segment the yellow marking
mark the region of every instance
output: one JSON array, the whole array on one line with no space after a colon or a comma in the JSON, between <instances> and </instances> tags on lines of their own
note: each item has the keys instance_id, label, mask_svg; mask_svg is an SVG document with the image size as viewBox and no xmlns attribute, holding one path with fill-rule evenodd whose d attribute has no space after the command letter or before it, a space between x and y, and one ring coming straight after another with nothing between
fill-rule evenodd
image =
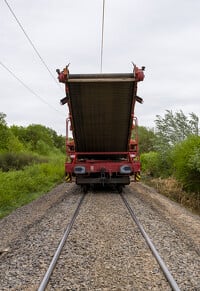
<instances>
[{"instance_id":1,"label":"yellow marking","mask_svg":"<svg viewBox=\"0 0 200 291\"><path fill-rule=\"evenodd\" d=\"M135 177L136 181L139 181L141 177L139 173L136 173Z\"/></svg>"},{"instance_id":2,"label":"yellow marking","mask_svg":"<svg viewBox=\"0 0 200 291\"><path fill-rule=\"evenodd\" d=\"M71 178L70 174L67 174L65 178L66 183L67 182L71 182Z\"/></svg>"}]
</instances>

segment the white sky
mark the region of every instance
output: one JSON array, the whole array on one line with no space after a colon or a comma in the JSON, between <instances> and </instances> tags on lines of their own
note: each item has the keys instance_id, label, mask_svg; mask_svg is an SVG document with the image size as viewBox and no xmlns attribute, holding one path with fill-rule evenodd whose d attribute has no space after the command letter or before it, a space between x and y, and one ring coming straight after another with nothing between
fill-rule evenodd
<instances>
[{"instance_id":1,"label":"white sky","mask_svg":"<svg viewBox=\"0 0 200 291\"><path fill-rule=\"evenodd\" d=\"M105 18L103 68L103 73L128 73L132 71L131 60L139 66L146 66L145 81L139 83L138 95L144 99L144 104L136 104L135 112L140 124L152 128L157 114L164 116L165 110L182 111L186 114L193 112L200 117L200 72L199 68L200 60L200 0L105 0ZM62 69L67 63L71 62L70 73L100 73L100 65L102 5L103 0L53 0L6 0L9 4L42 57L57 79L56 68ZM65 134L65 120L68 108L59 104L59 100L65 96L63 85L54 81L32 48L7 6L4 0L0 0L0 61L5 65L39 96L47 102L49 106L43 102L24 87L0 65L0 112L4 112L7 116L7 123L25 126L35 123L42 124L55 130L60 134Z\"/></svg>"}]
</instances>

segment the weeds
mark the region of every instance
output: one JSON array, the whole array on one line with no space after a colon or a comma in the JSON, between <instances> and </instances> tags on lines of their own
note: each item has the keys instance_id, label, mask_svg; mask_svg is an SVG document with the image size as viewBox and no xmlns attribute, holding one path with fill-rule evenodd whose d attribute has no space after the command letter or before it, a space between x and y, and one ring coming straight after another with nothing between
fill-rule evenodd
<instances>
[{"instance_id":1,"label":"weeds","mask_svg":"<svg viewBox=\"0 0 200 291\"><path fill-rule=\"evenodd\" d=\"M55 185L60 182L61 182L64 176L64 159L62 154L58 157L54 157L47 163L38 164L34 164L31 166L26 166L23 170L4 172L0 171L0 218L1 218L17 208L28 203L51 189Z\"/></svg>"},{"instance_id":2,"label":"weeds","mask_svg":"<svg viewBox=\"0 0 200 291\"><path fill-rule=\"evenodd\" d=\"M183 187L181 183L177 182L177 180L171 177L169 178L163 179L159 178L155 179L149 179L147 183L155 188L159 192L173 200L188 208L192 211L198 214L200 214L200 193L187 192L183 190Z\"/></svg>"}]
</instances>

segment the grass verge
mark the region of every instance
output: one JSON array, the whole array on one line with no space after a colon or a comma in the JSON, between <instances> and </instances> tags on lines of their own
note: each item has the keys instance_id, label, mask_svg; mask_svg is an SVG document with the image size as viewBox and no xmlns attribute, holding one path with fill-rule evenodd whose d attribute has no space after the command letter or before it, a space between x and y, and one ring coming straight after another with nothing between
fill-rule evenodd
<instances>
[{"instance_id":1,"label":"grass verge","mask_svg":"<svg viewBox=\"0 0 200 291\"><path fill-rule=\"evenodd\" d=\"M183 191L181 183L180 183L175 179L171 177L169 178L163 179L159 178L149 179L145 179L145 183L153 187L160 193L179 203L193 212L199 215L200 215L200 193L194 193Z\"/></svg>"},{"instance_id":2,"label":"grass verge","mask_svg":"<svg viewBox=\"0 0 200 291\"><path fill-rule=\"evenodd\" d=\"M63 155L51 157L49 163L36 164L26 167L22 170L5 172L0 172L0 218L4 217L15 209L30 202L48 191L54 186L62 181L64 176L64 159Z\"/></svg>"}]
</instances>

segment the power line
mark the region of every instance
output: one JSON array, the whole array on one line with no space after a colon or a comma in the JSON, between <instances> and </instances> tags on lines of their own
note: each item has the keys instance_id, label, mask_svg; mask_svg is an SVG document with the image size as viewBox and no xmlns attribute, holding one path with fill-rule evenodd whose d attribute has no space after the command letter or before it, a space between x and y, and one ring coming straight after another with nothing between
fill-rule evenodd
<instances>
[{"instance_id":1,"label":"power line","mask_svg":"<svg viewBox=\"0 0 200 291\"><path fill-rule=\"evenodd\" d=\"M100 72L102 73L103 58L103 47L104 33L104 21L105 7L105 0L103 0L103 4L102 19L102 28L101 43L101 57Z\"/></svg>"},{"instance_id":2,"label":"power line","mask_svg":"<svg viewBox=\"0 0 200 291\"><path fill-rule=\"evenodd\" d=\"M62 90L58 82L54 76L44 60L38 51L30 38L26 32L24 28L18 19L13 10L6 0L4 0L4 1L9 9L11 13L20 27L30 44L41 61L45 67L48 71L49 73L56 83L60 90Z\"/></svg>"},{"instance_id":3,"label":"power line","mask_svg":"<svg viewBox=\"0 0 200 291\"><path fill-rule=\"evenodd\" d=\"M36 93L27 85L18 77L5 65L0 61L0 65L6 70L20 83L30 92L44 103L50 107L52 109L58 112L59 112L60 115L61 113L61 112L52 106L52 105L45 101L45 99L44 99Z\"/></svg>"}]
</instances>

